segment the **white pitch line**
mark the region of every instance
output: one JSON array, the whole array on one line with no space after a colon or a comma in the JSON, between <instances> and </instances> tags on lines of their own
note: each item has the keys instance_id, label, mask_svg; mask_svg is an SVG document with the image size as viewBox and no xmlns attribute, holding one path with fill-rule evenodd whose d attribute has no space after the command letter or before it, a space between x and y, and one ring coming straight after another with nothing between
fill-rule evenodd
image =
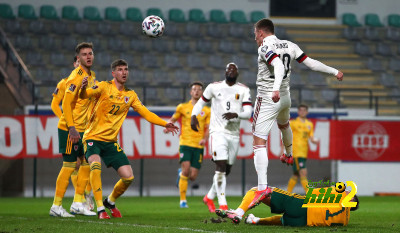
<instances>
[{"instance_id":1,"label":"white pitch line","mask_svg":"<svg viewBox=\"0 0 400 233\"><path fill-rule=\"evenodd\" d=\"M209 231L197 229L188 228L184 227L166 227L150 225L146 225L134 224L125 223L115 222L117 223L112 222L94 221L90 220L86 221L85 220L75 219L67 218L69 219L61 219L59 220L66 221L72 221L86 223L92 223L108 225L112 225L129 226L139 227L148 228L168 229L175 229L183 231L205 232L216 232L214 231ZM219 232L224 232L222 231L216 231Z\"/></svg>"}]
</instances>

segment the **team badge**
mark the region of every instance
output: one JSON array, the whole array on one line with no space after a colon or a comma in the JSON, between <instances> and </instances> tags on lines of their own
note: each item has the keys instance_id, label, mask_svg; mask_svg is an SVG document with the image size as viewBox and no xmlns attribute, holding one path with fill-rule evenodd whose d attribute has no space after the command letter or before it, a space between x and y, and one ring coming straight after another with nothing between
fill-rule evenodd
<instances>
[{"instance_id":1,"label":"team badge","mask_svg":"<svg viewBox=\"0 0 400 233\"><path fill-rule=\"evenodd\" d=\"M185 153L180 153L180 158L183 158L184 154Z\"/></svg>"},{"instance_id":2,"label":"team badge","mask_svg":"<svg viewBox=\"0 0 400 233\"><path fill-rule=\"evenodd\" d=\"M89 142L88 144L89 146L93 146L93 142Z\"/></svg>"},{"instance_id":3,"label":"team badge","mask_svg":"<svg viewBox=\"0 0 400 233\"><path fill-rule=\"evenodd\" d=\"M124 97L125 103L128 103L129 101L129 97Z\"/></svg>"},{"instance_id":4,"label":"team badge","mask_svg":"<svg viewBox=\"0 0 400 233\"><path fill-rule=\"evenodd\" d=\"M235 94L235 99L238 100L239 100L240 95L239 94Z\"/></svg>"},{"instance_id":5,"label":"team badge","mask_svg":"<svg viewBox=\"0 0 400 233\"><path fill-rule=\"evenodd\" d=\"M203 111L201 111L200 115L202 118L205 114L205 112Z\"/></svg>"},{"instance_id":6,"label":"team badge","mask_svg":"<svg viewBox=\"0 0 400 233\"><path fill-rule=\"evenodd\" d=\"M76 85L72 84L71 84L69 88L70 91L73 92L75 91L76 87Z\"/></svg>"},{"instance_id":7,"label":"team badge","mask_svg":"<svg viewBox=\"0 0 400 233\"><path fill-rule=\"evenodd\" d=\"M57 95L59 90L60 89L56 88L53 93L53 94Z\"/></svg>"},{"instance_id":8,"label":"team badge","mask_svg":"<svg viewBox=\"0 0 400 233\"><path fill-rule=\"evenodd\" d=\"M77 151L78 149L78 145L74 145L74 150Z\"/></svg>"}]
</instances>

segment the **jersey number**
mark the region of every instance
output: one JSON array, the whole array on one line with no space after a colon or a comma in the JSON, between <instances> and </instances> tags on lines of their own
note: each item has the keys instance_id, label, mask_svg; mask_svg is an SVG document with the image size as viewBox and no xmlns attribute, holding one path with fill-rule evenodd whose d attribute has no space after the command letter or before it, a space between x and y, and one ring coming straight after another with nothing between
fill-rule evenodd
<instances>
[{"instance_id":1,"label":"jersey number","mask_svg":"<svg viewBox=\"0 0 400 233\"><path fill-rule=\"evenodd\" d=\"M282 57L281 56L279 53L279 58L283 59L282 60L283 64L284 64L285 74L283 78L284 79L286 78L289 71L290 64L291 58L289 54L283 54Z\"/></svg>"},{"instance_id":2,"label":"jersey number","mask_svg":"<svg viewBox=\"0 0 400 233\"><path fill-rule=\"evenodd\" d=\"M120 108L120 106L112 105L112 110L110 110L109 114L117 115L115 114L118 112ZM116 108L116 110L113 114L113 112Z\"/></svg>"},{"instance_id":3,"label":"jersey number","mask_svg":"<svg viewBox=\"0 0 400 233\"><path fill-rule=\"evenodd\" d=\"M114 147L115 145L117 149L117 152L123 151L122 150L119 145L118 143L114 143Z\"/></svg>"},{"instance_id":4,"label":"jersey number","mask_svg":"<svg viewBox=\"0 0 400 233\"><path fill-rule=\"evenodd\" d=\"M230 110L230 102L228 100L227 105L227 109L225 110Z\"/></svg>"}]
</instances>

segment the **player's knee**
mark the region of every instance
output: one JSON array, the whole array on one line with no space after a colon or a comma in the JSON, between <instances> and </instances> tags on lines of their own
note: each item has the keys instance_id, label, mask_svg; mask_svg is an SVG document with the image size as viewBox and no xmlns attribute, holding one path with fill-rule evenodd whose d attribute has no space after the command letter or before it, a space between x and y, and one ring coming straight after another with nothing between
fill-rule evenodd
<instances>
[{"instance_id":1,"label":"player's knee","mask_svg":"<svg viewBox=\"0 0 400 233\"><path fill-rule=\"evenodd\" d=\"M89 165L90 164L94 163L92 162L97 162L101 163L101 160L99 155L95 154L94 154L92 155L88 158Z\"/></svg>"},{"instance_id":2,"label":"player's knee","mask_svg":"<svg viewBox=\"0 0 400 233\"><path fill-rule=\"evenodd\" d=\"M278 123L278 128L281 130L283 130L289 127L289 120L287 123L281 124Z\"/></svg>"}]
</instances>

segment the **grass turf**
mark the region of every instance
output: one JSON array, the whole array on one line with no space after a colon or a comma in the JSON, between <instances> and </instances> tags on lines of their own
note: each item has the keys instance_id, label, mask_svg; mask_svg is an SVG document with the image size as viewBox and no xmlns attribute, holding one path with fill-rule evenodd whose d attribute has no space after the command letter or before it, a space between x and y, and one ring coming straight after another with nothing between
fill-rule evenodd
<instances>
[{"instance_id":1,"label":"grass turf","mask_svg":"<svg viewBox=\"0 0 400 233\"><path fill-rule=\"evenodd\" d=\"M116 203L123 216L123 219L99 220L95 217L78 216L74 218L64 218L50 217L48 213L52 202L51 198L0 198L0 233L7 232L78 232L82 233L87 232L185 232L193 231L198 232L286 232L374 232L400 232L400 197L360 197L360 210L352 212L349 225L345 227L292 227L247 225L243 223L236 225L229 221L220 223L211 223L210 218L217 215L209 213L207 208L202 202L201 197L188 197L189 209L179 209L179 197L123 197ZM269 207L262 205L249 212L259 217L271 216ZM241 202L241 197L228 197L229 207L236 207ZM63 207L68 210L72 201L71 198L65 198Z\"/></svg>"}]
</instances>

